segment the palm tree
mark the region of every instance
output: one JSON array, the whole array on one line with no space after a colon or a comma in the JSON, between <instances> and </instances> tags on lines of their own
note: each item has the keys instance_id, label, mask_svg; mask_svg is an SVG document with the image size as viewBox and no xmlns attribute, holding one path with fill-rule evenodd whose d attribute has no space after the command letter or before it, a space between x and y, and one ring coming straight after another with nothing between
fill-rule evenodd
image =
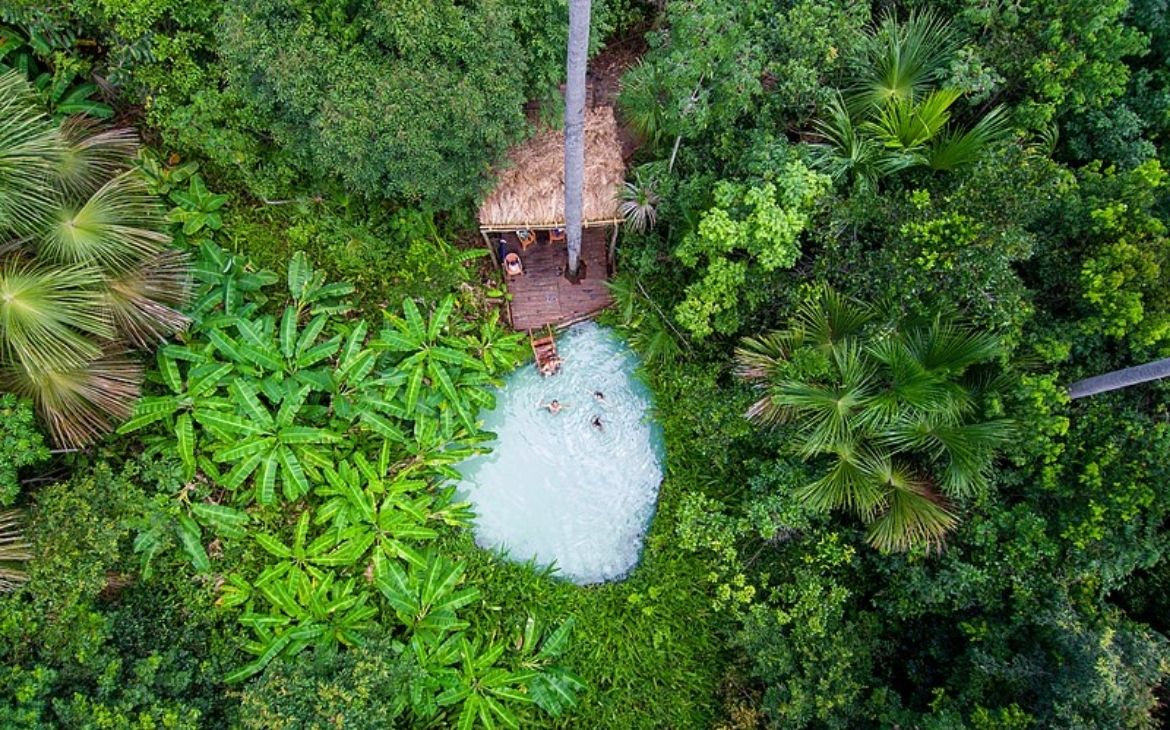
<instances>
[{"instance_id":1,"label":"palm tree","mask_svg":"<svg viewBox=\"0 0 1170 730\"><path fill-rule=\"evenodd\" d=\"M872 188L880 178L909 167L926 166L936 170L950 170L975 161L987 147L1011 136L1009 121L1002 108L993 109L968 129L952 124L952 107L962 95L958 90L931 87L941 79L957 47L950 25L928 12L914 13L903 23L888 14L868 36L866 70L845 95L839 94L828 104L825 115L813 124L822 141L813 146L813 162L836 179L847 179L860 188Z\"/></svg>"},{"instance_id":2,"label":"palm tree","mask_svg":"<svg viewBox=\"0 0 1170 730\"><path fill-rule=\"evenodd\" d=\"M175 309L187 298L189 272L185 257L167 249L166 220L157 198L149 193L142 178L130 168L137 145L129 130L102 131L79 119L56 125L38 109L32 90L18 72L0 74L0 385L33 399L58 444L75 448L91 442L132 412L142 378L142 366L126 354L130 349L156 345L187 325L187 319Z\"/></svg>"},{"instance_id":3,"label":"palm tree","mask_svg":"<svg viewBox=\"0 0 1170 730\"><path fill-rule=\"evenodd\" d=\"M588 50L591 9L590 0L569 0L569 25L564 125L565 129L565 207L568 262L567 274L572 281L578 279L582 234L584 162L584 140L586 69Z\"/></svg>"},{"instance_id":4,"label":"palm tree","mask_svg":"<svg viewBox=\"0 0 1170 730\"><path fill-rule=\"evenodd\" d=\"M978 420L980 383L967 375L970 368L998 356L999 346L996 338L941 319L927 323L883 323L874 308L824 288L802 306L787 329L744 340L736 351L737 374L764 391L745 417L762 424L788 423L794 427L793 449L800 458L826 464L822 477L798 489L797 496L818 511L847 509L868 524L868 542L882 550L904 550L917 545L938 546L958 521L950 501L970 497L985 488L993 453L1011 431L1005 420Z\"/></svg>"}]
</instances>

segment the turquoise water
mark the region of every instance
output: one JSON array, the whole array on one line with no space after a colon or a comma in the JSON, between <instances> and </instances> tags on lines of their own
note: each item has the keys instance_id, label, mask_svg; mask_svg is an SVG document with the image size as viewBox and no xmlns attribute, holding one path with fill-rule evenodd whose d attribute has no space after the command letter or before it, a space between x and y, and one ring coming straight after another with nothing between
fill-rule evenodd
<instances>
[{"instance_id":1,"label":"turquoise water","mask_svg":"<svg viewBox=\"0 0 1170 730\"><path fill-rule=\"evenodd\" d=\"M559 374L544 378L529 363L509 376L493 411L481 413L487 429L497 434L492 453L467 460L459 468L464 477L459 489L462 497L471 501L477 514L474 532L478 545L507 553L512 559L556 566L558 574L582 585L620 578L637 564L662 477L664 461L660 429L650 421L651 395L633 374L637 358L612 331L587 321L557 336L557 345L564 364ZM537 406L557 398L565 406L557 415ZM591 424L595 416L601 420L601 431ZM596 390L604 394L604 402L593 396Z\"/></svg>"}]
</instances>

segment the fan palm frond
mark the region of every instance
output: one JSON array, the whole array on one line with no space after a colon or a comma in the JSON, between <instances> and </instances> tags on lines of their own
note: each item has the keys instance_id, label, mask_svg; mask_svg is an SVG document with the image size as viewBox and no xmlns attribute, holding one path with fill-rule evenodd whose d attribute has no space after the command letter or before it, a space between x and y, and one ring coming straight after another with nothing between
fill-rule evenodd
<instances>
[{"instance_id":1,"label":"fan palm frond","mask_svg":"<svg viewBox=\"0 0 1170 730\"><path fill-rule=\"evenodd\" d=\"M17 566L32 559L31 548L24 536L22 526L22 514L17 510L0 510L0 593L12 591L28 579L27 574Z\"/></svg>"},{"instance_id":2,"label":"fan palm frond","mask_svg":"<svg viewBox=\"0 0 1170 730\"><path fill-rule=\"evenodd\" d=\"M640 179L634 182L624 182L619 209L628 226L638 232L644 232L654 227L656 220L656 208L660 200L652 183L644 182Z\"/></svg>"},{"instance_id":3,"label":"fan palm frond","mask_svg":"<svg viewBox=\"0 0 1170 730\"><path fill-rule=\"evenodd\" d=\"M995 450L1010 439L1014 431L1014 426L1010 421L999 419L981 422L934 427L928 432L924 445L930 449L938 460L945 464L940 477L940 486L947 495L969 496L986 487L987 475Z\"/></svg>"},{"instance_id":4,"label":"fan palm frond","mask_svg":"<svg viewBox=\"0 0 1170 730\"><path fill-rule=\"evenodd\" d=\"M905 22L899 22L892 13L885 16L869 37L870 74L858 90L871 103L879 106L894 100L913 102L924 88L941 77L958 46L956 36L947 22L931 12L913 12Z\"/></svg>"},{"instance_id":5,"label":"fan palm frond","mask_svg":"<svg viewBox=\"0 0 1170 730\"><path fill-rule=\"evenodd\" d=\"M784 331L771 331L759 336L743 338L734 351L736 365L735 372L738 377L750 381L766 380L778 371L782 362L787 360L792 348L791 334Z\"/></svg>"},{"instance_id":6,"label":"fan palm frond","mask_svg":"<svg viewBox=\"0 0 1170 730\"><path fill-rule=\"evenodd\" d=\"M939 320L929 326L913 328L906 333L906 340L909 350L926 371L949 374L958 374L971 365L995 359L1001 354L1002 348L998 337L992 333L975 330L949 321Z\"/></svg>"},{"instance_id":7,"label":"fan palm frond","mask_svg":"<svg viewBox=\"0 0 1170 730\"><path fill-rule=\"evenodd\" d=\"M828 512L837 509L846 509L866 520L885 508L885 494L881 487L852 456L838 456L825 476L797 490L797 497L815 511Z\"/></svg>"},{"instance_id":8,"label":"fan palm frond","mask_svg":"<svg viewBox=\"0 0 1170 730\"><path fill-rule=\"evenodd\" d=\"M110 273L130 270L161 252L171 240L165 232L164 214L156 196L149 193L143 179L133 171L127 171L110 180L99 189L82 206L62 209L41 237L38 253L61 264L94 263Z\"/></svg>"},{"instance_id":9,"label":"fan palm frond","mask_svg":"<svg viewBox=\"0 0 1170 730\"><path fill-rule=\"evenodd\" d=\"M101 130L95 121L82 117L73 117L61 123L60 133L64 143L64 151L58 167L58 180L63 190L70 195L82 199L94 193L107 181L130 167L138 147L138 140L135 133L128 129Z\"/></svg>"},{"instance_id":10,"label":"fan palm frond","mask_svg":"<svg viewBox=\"0 0 1170 730\"><path fill-rule=\"evenodd\" d=\"M101 348L87 335L109 340L115 334L98 291L101 281L100 274L88 266L48 268L14 256L0 262L0 357L17 361L27 367L43 369L79 367L101 355Z\"/></svg>"},{"instance_id":11,"label":"fan palm frond","mask_svg":"<svg viewBox=\"0 0 1170 730\"><path fill-rule=\"evenodd\" d=\"M39 370L9 367L0 378L5 386L20 395L32 399L56 442L67 447L80 448L91 443L131 415L139 395L144 370L140 362L120 354L104 355L82 367Z\"/></svg>"},{"instance_id":12,"label":"fan palm frond","mask_svg":"<svg viewBox=\"0 0 1170 730\"><path fill-rule=\"evenodd\" d=\"M642 139L654 146L666 135L667 120L665 110L671 102L669 91L656 64L642 59L622 76L618 102L623 118Z\"/></svg>"},{"instance_id":13,"label":"fan palm frond","mask_svg":"<svg viewBox=\"0 0 1170 730\"><path fill-rule=\"evenodd\" d=\"M874 313L868 305L858 300L843 295L825 285L816 294L805 301L798 310L795 319L795 329L804 342L827 353L832 353L836 347L861 333L862 329L873 318Z\"/></svg>"},{"instance_id":14,"label":"fan palm frond","mask_svg":"<svg viewBox=\"0 0 1170 730\"><path fill-rule=\"evenodd\" d=\"M900 473L898 478L905 481L905 487L888 490L886 509L871 523L867 532L867 541L874 547L884 552L904 551L916 547L941 548L947 534L957 526L958 521L942 500L928 490L926 486L912 479L906 480L906 474Z\"/></svg>"},{"instance_id":15,"label":"fan palm frond","mask_svg":"<svg viewBox=\"0 0 1170 730\"><path fill-rule=\"evenodd\" d=\"M924 99L917 103L909 100L896 99L878 108L870 120L862 124L862 128L888 149L899 150L912 155L916 164L926 163L921 154L928 142L942 131L951 118L950 107L960 97L960 92L952 89L934 90Z\"/></svg>"},{"instance_id":16,"label":"fan palm frond","mask_svg":"<svg viewBox=\"0 0 1170 730\"><path fill-rule=\"evenodd\" d=\"M1002 107L997 107L983 117L969 129L965 130L954 128L947 129L932 139L923 155L927 165L935 170L951 170L977 161L987 148L1011 138L1012 130L1009 116Z\"/></svg>"},{"instance_id":17,"label":"fan palm frond","mask_svg":"<svg viewBox=\"0 0 1170 730\"><path fill-rule=\"evenodd\" d=\"M191 320L178 310L188 302L192 284L188 257L181 251L169 250L155 256L138 268L112 276L106 280L105 301L119 335L141 349L164 343L168 337L187 328Z\"/></svg>"},{"instance_id":18,"label":"fan palm frond","mask_svg":"<svg viewBox=\"0 0 1170 730\"><path fill-rule=\"evenodd\" d=\"M22 73L12 70L0 72L0 236L10 232L19 237L30 235L47 219L55 198L52 182L64 149L60 135L49 118L39 111L38 103Z\"/></svg>"},{"instance_id":19,"label":"fan palm frond","mask_svg":"<svg viewBox=\"0 0 1170 730\"><path fill-rule=\"evenodd\" d=\"M798 453L806 457L827 453L835 453L843 446L855 442L851 419L864 405L867 396L863 385L855 388L836 386L817 386L794 382L780 384L771 394L772 407L788 411L799 416L802 423L799 433L800 443L796 445Z\"/></svg>"}]
</instances>

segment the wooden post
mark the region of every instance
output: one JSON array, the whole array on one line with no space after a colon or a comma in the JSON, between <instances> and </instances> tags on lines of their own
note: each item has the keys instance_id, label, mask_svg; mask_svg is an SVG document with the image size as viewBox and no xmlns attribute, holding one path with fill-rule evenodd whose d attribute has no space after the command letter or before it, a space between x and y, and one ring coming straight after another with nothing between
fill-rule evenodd
<instances>
[{"instance_id":1,"label":"wooden post","mask_svg":"<svg viewBox=\"0 0 1170 730\"><path fill-rule=\"evenodd\" d=\"M613 231L609 246L608 261L611 271L616 273L616 243L619 225L615 223L613 226Z\"/></svg>"},{"instance_id":2,"label":"wooden post","mask_svg":"<svg viewBox=\"0 0 1170 730\"><path fill-rule=\"evenodd\" d=\"M481 234L487 246L492 259L494 262L497 268L501 266L496 249L491 240L486 230L481 229Z\"/></svg>"}]
</instances>

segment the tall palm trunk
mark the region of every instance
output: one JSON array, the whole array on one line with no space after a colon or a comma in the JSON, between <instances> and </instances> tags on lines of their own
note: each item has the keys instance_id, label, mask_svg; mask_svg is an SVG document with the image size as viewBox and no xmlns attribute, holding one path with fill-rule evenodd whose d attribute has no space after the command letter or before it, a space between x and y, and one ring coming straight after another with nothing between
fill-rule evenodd
<instances>
[{"instance_id":1,"label":"tall palm trunk","mask_svg":"<svg viewBox=\"0 0 1170 730\"><path fill-rule=\"evenodd\" d=\"M584 155L584 135L586 72L591 8L590 0L569 0L569 30L567 56L567 73L564 122L565 132L565 202L566 234L568 253L568 277L574 281L578 276L582 238Z\"/></svg>"},{"instance_id":2,"label":"tall palm trunk","mask_svg":"<svg viewBox=\"0 0 1170 730\"><path fill-rule=\"evenodd\" d=\"M1163 378L1170 376L1170 357L1145 364L1113 371L1078 381L1069 386L1069 395L1071 399L1076 399L1123 388L1142 383Z\"/></svg>"}]
</instances>

